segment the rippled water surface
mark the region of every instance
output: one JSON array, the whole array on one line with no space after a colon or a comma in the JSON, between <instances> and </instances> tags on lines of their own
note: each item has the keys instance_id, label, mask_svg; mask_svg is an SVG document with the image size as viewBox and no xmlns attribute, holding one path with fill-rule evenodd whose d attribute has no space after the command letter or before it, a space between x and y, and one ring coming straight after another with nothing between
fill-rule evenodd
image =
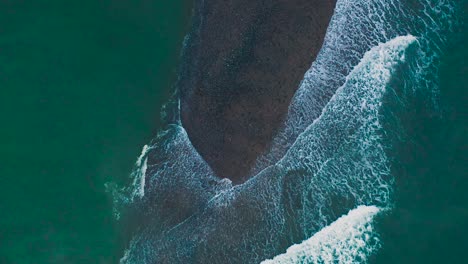
<instances>
[{"instance_id":1,"label":"rippled water surface","mask_svg":"<svg viewBox=\"0 0 468 264\"><path fill-rule=\"evenodd\" d=\"M286 121L273 142L271 149L258 159L250 180L234 187L229 180L217 178L192 146L179 120L170 121L165 131L144 148L133 174L133 185L115 191L117 209L131 207L136 218L144 219L121 260L122 263L154 262L233 263L257 263L267 259L279 263L319 263L333 259L345 263L352 262L410 260L417 251L390 253L398 248L396 241L392 241L393 229L408 233L411 229L405 231L404 222L398 228L398 222L391 219L406 211L408 217L413 217L429 203L428 190L418 193L423 188L434 188L425 184L438 178L427 179L421 174L430 172L419 163L420 156L429 155L439 143L430 141L422 144L431 134L420 134L422 130L446 119L450 113L457 118L461 108L447 107L444 98L452 89L444 76L448 72L442 62L450 58L450 48L459 45L462 29L462 4L454 1L338 1L321 51L304 78L290 106ZM451 162L462 167L462 161L455 150L447 150L453 157ZM344 225L357 230L350 237L338 231ZM402 209L421 200L425 200L417 210ZM449 181L459 182L461 170L455 170ZM458 134L450 134L451 141L462 142ZM171 107L177 110L178 105L176 97ZM459 218L466 216L461 206ZM455 71L461 72L459 63Z\"/></svg>"},{"instance_id":2,"label":"rippled water surface","mask_svg":"<svg viewBox=\"0 0 468 264\"><path fill-rule=\"evenodd\" d=\"M260 156L245 183L236 186L226 179L218 178L194 148L178 118L178 98L173 96L178 57L190 18L190 6L182 1L83 1L75 5L49 1L46 5L9 1L0 4L0 103L2 127L0 131L0 182L1 186L0 263L304 263L460 263L464 260L468 235L467 153L466 90L466 2L445 0L338 0L322 49L304 77L290 105L285 121L267 152Z\"/></svg>"}]
</instances>

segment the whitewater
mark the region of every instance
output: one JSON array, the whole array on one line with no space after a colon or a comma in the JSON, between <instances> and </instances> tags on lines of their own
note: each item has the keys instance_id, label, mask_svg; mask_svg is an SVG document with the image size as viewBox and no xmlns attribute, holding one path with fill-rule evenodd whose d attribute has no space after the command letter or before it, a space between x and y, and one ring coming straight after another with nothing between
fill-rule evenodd
<instances>
[{"instance_id":1,"label":"whitewater","mask_svg":"<svg viewBox=\"0 0 468 264\"><path fill-rule=\"evenodd\" d=\"M249 180L240 185L234 185L227 179L218 178L192 145L177 115L171 115L164 130L149 144L144 147L131 176L131 185L114 191L117 215L131 207L133 218L143 219L120 263L261 263L363 263L381 247L377 234L372 227L374 217L392 208L395 177L391 172L392 158L389 154L392 140L399 132L388 125L389 120L397 119L398 108L407 106L402 104L405 94L423 90L431 99L437 96L437 61L447 40L444 36L451 30L457 6L451 1L388 1L366 0L352 1L338 0L322 49L306 74L291 103L284 125L275 138L269 151L259 158ZM179 112L177 97L168 107L168 111Z\"/></svg>"},{"instance_id":2,"label":"whitewater","mask_svg":"<svg viewBox=\"0 0 468 264\"><path fill-rule=\"evenodd\" d=\"M291 246L285 253L277 256L271 260L265 260L260 264L278 264L295 263L299 264L316 263L361 263L365 261L368 256L378 250L380 246L379 241L374 232L372 225L372 221L375 215L380 212L380 209L374 206L361 206L351 211L346 215L341 217L330 225L317 232L314 236L299 244Z\"/></svg>"}]
</instances>

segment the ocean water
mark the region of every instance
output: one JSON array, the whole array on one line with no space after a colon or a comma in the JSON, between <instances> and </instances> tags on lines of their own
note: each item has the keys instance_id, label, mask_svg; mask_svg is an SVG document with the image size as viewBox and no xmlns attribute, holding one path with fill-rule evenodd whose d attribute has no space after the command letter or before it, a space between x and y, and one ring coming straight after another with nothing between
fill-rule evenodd
<instances>
[{"instance_id":1,"label":"ocean water","mask_svg":"<svg viewBox=\"0 0 468 264\"><path fill-rule=\"evenodd\" d=\"M176 75L176 69L184 35L189 25L191 1L103 1L85 0L76 2L48 0L44 1L0 1L0 260L0 264L19 264L118 263L126 244L121 237L121 229L113 216L111 195L105 192L104 182L126 179L143 145L152 138L159 125L159 111L163 102L168 101Z\"/></svg>"},{"instance_id":2,"label":"ocean water","mask_svg":"<svg viewBox=\"0 0 468 264\"><path fill-rule=\"evenodd\" d=\"M233 185L229 180L217 178L191 144L178 116L179 102L175 96L163 111L169 112L165 128L143 148L127 187L106 186L114 193L116 218L133 223L134 231L127 248L122 254L121 263L261 263L426 263L435 261L456 263L462 260L467 231L463 224L468 218L464 187L466 183L466 127L464 120L465 79L464 17L465 3L453 1L415 0L366 0L354 1L338 0L322 49L306 74L290 105L285 123L275 138L271 148L259 158L251 173L253 177L242 185Z\"/></svg>"},{"instance_id":3,"label":"ocean water","mask_svg":"<svg viewBox=\"0 0 468 264\"><path fill-rule=\"evenodd\" d=\"M190 17L190 1L83 1L79 3L6 1L0 3L0 103L2 127L0 131L0 263L343 263L463 263L468 239L468 196L466 84L467 37L465 1L427 0L339 0L320 55L306 74L290 106L286 121L269 151L259 158L251 174L255 177L241 185L233 186L229 180L218 179L192 146L178 119L178 100L173 95L179 54ZM167 103L162 109L163 122L158 121L162 103Z\"/></svg>"}]
</instances>

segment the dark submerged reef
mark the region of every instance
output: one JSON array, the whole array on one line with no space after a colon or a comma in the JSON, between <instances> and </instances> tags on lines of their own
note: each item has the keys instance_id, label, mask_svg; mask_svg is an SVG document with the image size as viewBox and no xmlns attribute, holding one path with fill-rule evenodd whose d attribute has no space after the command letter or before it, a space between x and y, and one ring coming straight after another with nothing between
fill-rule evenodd
<instances>
[{"instance_id":1,"label":"dark submerged reef","mask_svg":"<svg viewBox=\"0 0 468 264\"><path fill-rule=\"evenodd\" d=\"M321 47L336 1L332 0L274 0L266 1L231 0L227 1L200 1L196 4L192 31L186 40L182 66L178 84L178 90L180 94L181 121L193 145L220 178L228 178L236 184L246 181L250 170L258 156L268 149L269 144L283 120L293 95Z\"/></svg>"}]
</instances>

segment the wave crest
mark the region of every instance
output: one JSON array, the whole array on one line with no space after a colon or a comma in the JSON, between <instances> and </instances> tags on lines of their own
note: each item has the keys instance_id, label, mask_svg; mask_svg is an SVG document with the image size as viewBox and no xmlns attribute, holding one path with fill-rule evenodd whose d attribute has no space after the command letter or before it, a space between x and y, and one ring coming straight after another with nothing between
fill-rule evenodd
<instances>
[{"instance_id":1,"label":"wave crest","mask_svg":"<svg viewBox=\"0 0 468 264\"><path fill-rule=\"evenodd\" d=\"M338 89L319 117L302 133L284 157L273 166L268 167L253 178L241 185L234 186L215 178L210 170L193 149L182 127L174 127L176 133L160 141L160 145L151 147L146 158L150 161L146 171L145 195L141 201L148 217L152 217L151 224L135 237L122 263L157 263L161 262L220 263L228 259L234 262L256 263L283 250L288 246L306 239L358 205L373 204L384 207L388 205L393 180L389 172L380 132L379 113L386 88L392 74L405 59L405 52L417 40L411 36L403 36L372 48L353 70L342 87Z\"/></svg>"}]
</instances>

